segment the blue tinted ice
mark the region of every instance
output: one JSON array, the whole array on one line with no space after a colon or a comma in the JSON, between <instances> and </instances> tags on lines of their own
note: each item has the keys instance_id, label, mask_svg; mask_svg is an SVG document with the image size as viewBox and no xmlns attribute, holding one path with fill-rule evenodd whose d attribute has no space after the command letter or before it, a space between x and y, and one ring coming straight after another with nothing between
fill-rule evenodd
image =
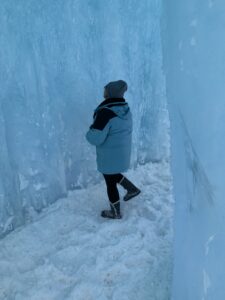
<instances>
[{"instance_id":1,"label":"blue tinted ice","mask_svg":"<svg viewBox=\"0 0 225 300\"><path fill-rule=\"evenodd\" d=\"M1 146L0 165L0 235L23 223L35 211L39 212L45 206L66 195L69 189L86 187L88 183L98 181L102 176L96 172L95 149L88 144L84 136L92 121L93 110L103 99L103 86L109 81L123 79L127 81L129 88L126 97L133 113L134 121L132 166L149 161L157 161L168 157L168 137L167 132L168 122L165 97L165 83L162 67L160 24L161 6L157 0L131 1L116 0L80 1L35 0L27 1L2 0L0 8L0 77L1 83L0 96Z\"/></svg>"},{"instance_id":2,"label":"blue tinted ice","mask_svg":"<svg viewBox=\"0 0 225 300\"><path fill-rule=\"evenodd\" d=\"M175 242L173 300L180 300L207 299L223 300L225 293L224 283L225 279L225 257L224 253L225 245L225 224L224 220L225 204L224 198L225 192L224 178L225 174L225 98L225 74L224 70L225 52L225 37L224 33L225 23L225 3L221 1L204 1L200 0L184 1L177 0L170 4L165 5L165 16L167 25L164 29L165 49L164 47L165 69L167 73L167 93L169 105L171 123L172 157L172 165L174 180L174 190L176 203L175 218Z\"/></svg>"}]
</instances>

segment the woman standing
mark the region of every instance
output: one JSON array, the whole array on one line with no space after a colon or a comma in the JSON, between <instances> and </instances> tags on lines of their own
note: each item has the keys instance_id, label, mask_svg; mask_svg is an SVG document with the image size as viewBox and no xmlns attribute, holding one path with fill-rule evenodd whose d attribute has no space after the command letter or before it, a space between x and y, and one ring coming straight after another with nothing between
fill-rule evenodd
<instances>
[{"instance_id":1,"label":"woman standing","mask_svg":"<svg viewBox=\"0 0 225 300\"><path fill-rule=\"evenodd\" d=\"M127 83L121 79L107 84L104 88L104 96L105 100L95 109L93 118L95 119L86 134L86 138L89 143L96 146L97 164L98 171L102 173L106 183L108 196L111 209L102 211L101 216L107 218L119 219L122 217L120 211L120 199L117 184L119 184L128 191L124 198L124 202L138 195L141 191L123 175L121 173L129 169L130 164L132 135L132 115L128 104L123 97L125 92L127 89Z\"/></svg>"}]
</instances>

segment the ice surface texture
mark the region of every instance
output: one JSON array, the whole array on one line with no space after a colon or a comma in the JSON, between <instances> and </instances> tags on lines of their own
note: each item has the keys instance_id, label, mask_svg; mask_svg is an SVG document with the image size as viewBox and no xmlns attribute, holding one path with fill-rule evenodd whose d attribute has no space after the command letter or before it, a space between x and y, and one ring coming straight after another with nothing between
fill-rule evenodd
<instances>
[{"instance_id":1,"label":"ice surface texture","mask_svg":"<svg viewBox=\"0 0 225 300\"><path fill-rule=\"evenodd\" d=\"M1 82L0 97L0 137L1 141L0 162L0 237L29 218L33 211L39 211L45 206L66 195L69 189L86 187L89 182L99 181L100 174L96 173L95 150L85 141L85 134L92 121L93 110L103 99L103 87L108 81L122 79L128 82L129 89L126 97L133 112L134 122L132 166L160 160L168 155L167 114L165 102L165 83L162 71L162 59L160 29L160 16L161 12L160 1L152 0L134 1L115 0L111 1L100 0L96 1L78 0L57 1L33 0L28 1L2 0L0 7L0 78Z\"/></svg>"},{"instance_id":2,"label":"ice surface texture","mask_svg":"<svg viewBox=\"0 0 225 300\"><path fill-rule=\"evenodd\" d=\"M225 100L224 69L225 37L224 33L225 23L225 1L199 0L183 1L175 0L172 5L165 2L165 18L167 22L164 28L165 54L165 68L167 75L167 87L169 107L171 119L172 161L174 181L174 189L176 201L175 216L175 239L173 300L191 300L195 299L208 300L225 300L225 257L224 253L225 245L225 224L224 220L225 204L224 198L225 194L224 178L225 174L225 128L224 124L225 116Z\"/></svg>"}]
</instances>

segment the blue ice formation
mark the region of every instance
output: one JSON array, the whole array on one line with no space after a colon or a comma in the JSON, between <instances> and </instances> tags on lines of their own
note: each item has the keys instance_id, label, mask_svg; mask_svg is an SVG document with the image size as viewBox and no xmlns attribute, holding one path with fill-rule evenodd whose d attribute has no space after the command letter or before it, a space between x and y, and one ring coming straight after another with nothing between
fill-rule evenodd
<instances>
[{"instance_id":1,"label":"blue ice formation","mask_svg":"<svg viewBox=\"0 0 225 300\"><path fill-rule=\"evenodd\" d=\"M167 97L171 123L172 165L172 171L174 180L175 210L175 217L174 226L175 234L174 255L173 300L225 300L225 295L225 203L224 199L225 193L225 125L225 73L224 69L225 53L225 37L224 33L225 23L225 1L203 0L196 0L184 1L176 0L171 3L165 1L163 16L164 63L167 85Z\"/></svg>"},{"instance_id":2,"label":"blue ice formation","mask_svg":"<svg viewBox=\"0 0 225 300\"><path fill-rule=\"evenodd\" d=\"M225 142L224 65L225 41L224 37L225 19L225 3L221 0L162 1L158 0L107 0L28 1L2 0L0 7L0 78L1 82L0 99L0 237L28 219L33 210L38 211L66 194L69 189L85 187L101 177L96 174L95 154L84 138L86 130L91 123L93 110L102 99L102 88L108 81L122 79L128 81L129 89L127 99L133 111L135 127L133 135L132 167L151 161L157 161L168 157L168 128L166 102L167 95L171 123L172 169L174 180L175 212L174 275L172 296L174 300L224 300L225 264L224 206Z\"/></svg>"},{"instance_id":3,"label":"blue ice formation","mask_svg":"<svg viewBox=\"0 0 225 300\"><path fill-rule=\"evenodd\" d=\"M133 112L134 121L132 167L151 161L157 161L168 158L168 128L165 89L165 80L162 69L162 59L160 27L161 6L158 0L129 1L117 0L110 1L68 0L64 1L56 0L20 0L2 0L0 7L0 77L1 81L0 98L0 137L1 141L0 166L0 237L27 220L32 214L67 194L68 190L85 187L91 182L97 182L102 176L96 172L95 151L86 141L85 134L92 121L93 110L103 99L103 86L110 81L120 79L127 81L129 87L126 98Z\"/></svg>"}]
</instances>

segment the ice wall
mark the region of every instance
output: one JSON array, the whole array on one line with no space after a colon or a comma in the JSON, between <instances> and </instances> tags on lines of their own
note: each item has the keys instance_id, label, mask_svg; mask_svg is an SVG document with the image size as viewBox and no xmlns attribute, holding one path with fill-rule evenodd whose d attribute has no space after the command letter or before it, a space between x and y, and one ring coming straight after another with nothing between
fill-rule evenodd
<instances>
[{"instance_id":1,"label":"ice wall","mask_svg":"<svg viewBox=\"0 0 225 300\"><path fill-rule=\"evenodd\" d=\"M87 0L38 0L1 0L0 11L0 78L1 82L0 97L0 138L1 142L0 161L0 237L29 218L33 212L39 211L45 206L66 194L69 189L85 187L90 182L98 181L101 176L96 172L95 149L89 145L85 139L85 134L92 121L93 109L102 101L103 87L108 81L122 79L128 82L129 90L126 96L133 112L134 124L132 166L149 161L157 161L168 156L167 113L165 105L165 87L162 66L160 27L160 2L156 0L107 0L91 1Z\"/></svg>"},{"instance_id":2,"label":"ice wall","mask_svg":"<svg viewBox=\"0 0 225 300\"><path fill-rule=\"evenodd\" d=\"M193 0L185 1L175 0L171 2L164 1L164 15L162 20L165 58L164 63L167 81L167 92L171 122L172 144L172 167L174 179L174 190L176 201L175 218L174 273L173 300L225 300L225 256L224 252L225 246L225 186L224 182L225 168L225 120L225 74L224 70L225 52L225 37L224 33L225 23L225 3L221 0Z\"/></svg>"}]
</instances>

